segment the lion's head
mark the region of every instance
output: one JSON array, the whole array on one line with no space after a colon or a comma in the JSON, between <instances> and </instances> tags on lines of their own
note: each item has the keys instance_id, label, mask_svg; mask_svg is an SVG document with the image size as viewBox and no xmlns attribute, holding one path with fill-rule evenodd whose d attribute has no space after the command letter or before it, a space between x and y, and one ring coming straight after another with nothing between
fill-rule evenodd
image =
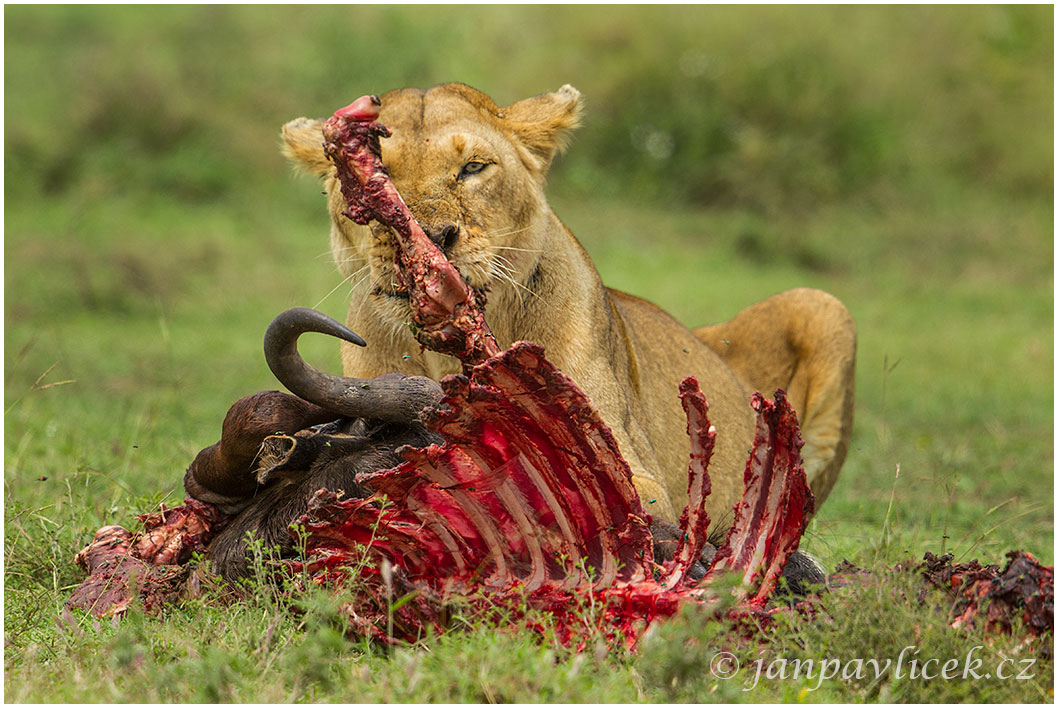
<instances>
[{"instance_id":1,"label":"lion's head","mask_svg":"<svg viewBox=\"0 0 1058 709\"><path fill-rule=\"evenodd\" d=\"M489 289L520 282L531 273L542 249L539 225L549 212L542 190L549 165L580 118L579 92L569 86L501 108L478 90L461 84L445 84L425 90L401 89L383 95L379 121L392 129L393 137L382 140L382 157L394 183L419 223L475 289ZM343 276L355 282L366 276L370 294L381 312L389 312L395 322L408 321L406 296L395 289L392 235L380 225L358 226L340 213L345 209L333 168L322 151L322 120L301 119L290 122L282 128L286 154L302 167L325 178L332 221L331 240L334 257Z\"/></svg>"}]
</instances>

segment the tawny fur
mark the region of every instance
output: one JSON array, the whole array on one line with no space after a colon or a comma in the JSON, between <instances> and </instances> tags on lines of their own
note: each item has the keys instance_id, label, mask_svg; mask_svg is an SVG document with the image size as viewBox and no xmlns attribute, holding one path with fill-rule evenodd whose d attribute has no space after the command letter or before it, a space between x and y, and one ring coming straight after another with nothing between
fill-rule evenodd
<instances>
[{"instance_id":1,"label":"tawny fur","mask_svg":"<svg viewBox=\"0 0 1058 709\"><path fill-rule=\"evenodd\" d=\"M379 121L393 129L393 137L382 141L382 157L398 190L428 234L437 234L448 255L472 286L488 290L487 319L501 347L523 339L543 345L549 358L590 396L602 417L612 429L648 511L674 521L686 503L688 445L685 418L677 396L678 382L688 374L697 377L708 399L718 438L711 467L712 487L708 511L717 528L730 522L732 505L741 497L743 472L754 429L749 397L756 388L770 396L776 387L786 388L804 425L806 469L818 502L828 495L846 453L851 426L855 327L843 306L828 294L806 289L787 292L748 309L729 323L692 332L648 301L605 288L589 256L548 205L543 191L548 167L580 120L580 94L569 86L504 107L464 84L446 84L426 90L404 89L384 94ZM321 121L300 118L283 127L285 152L300 166L320 176L325 183L332 220L331 244L336 264L352 286L347 325L370 343L366 348L342 345L343 370L348 376L371 377L395 370L438 378L460 371L459 361L421 349L408 330L409 305L394 292L392 238L385 227L360 227L340 214L345 209L332 168L322 152Z\"/></svg>"}]
</instances>

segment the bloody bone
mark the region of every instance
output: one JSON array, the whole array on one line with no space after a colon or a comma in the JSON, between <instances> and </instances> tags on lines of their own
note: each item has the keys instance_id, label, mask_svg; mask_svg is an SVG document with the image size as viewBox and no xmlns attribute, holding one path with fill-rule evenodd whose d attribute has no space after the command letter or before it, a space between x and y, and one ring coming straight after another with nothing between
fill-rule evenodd
<instances>
[{"instance_id":1,"label":"bloody bone","mask_svg":"<svg viewBox=\"0 0 1058 709\"><path fill-rule=\"evenodd\" d=\"M814 498L807 484L777 484L771 477L795 467L804 475L800 462L800 450L803 445L795 414L786 401L783 391L777 391L774 402L767 401L758 393L752 397L752 406L760 418L767 420L766 427L758 424L745 473L743 498L735 507L735 521L724 543L717 551L707 579L711 579L722 573L736 570L743 573L743 583L746 588L757 587L757 593L748 599L753 607L762 607L773 590L790 556L796 550L814 507Z\"/></svg>"},{"instance_id":2,"label":"bloody bone","mask_svg":"<svg viewBox=\"0 0 1058 709\"><path fill-rule=\"evenodd\" d=\"M488 587L503 588L519 582L529 590L557 580L573 588L584 580L580 560L598 571L593 586L607 587L617 580L634 581L649 577L653 567L647 516L631 483L631 475L611 435L582 392L544 358L538 346L520 343L472 370L471 376L445 379L447 410L433 414L427 424L445 437L445 445L405 452L406 462L393 470L359 476L358 481L384 494L392 505L385 509L377 498L338 503L343 511L315 509L313 519L303 519L310 536L308 552L351 554L354 545L372 540L372 548L413 580L428 579L444 585L465 585L471 577Z\"/></svg>"},{"instance_id":3,"label":"bloody bone","mask_svg":"<svg viewBox=\"0 0 1058 709\"><path fill-rule=\"evenodd\" d=\"M642 630L654 620L674 614L684 602L710 603L710 595L687 576L708 527L703 505L709 486L706 466L715 432L709 423L704 398L692 378L682 384L689 429L698 442L691 466L691 491L698 495L680 521L685 540L672 561L655 565L646 515L612 436L583 393L530 343L519 343L462 376L445 379L447 410L429 416L428 425L446 438L443 445L405 452L406 462L394 469L357 477L380 494L363 500L338 500L320 493L299 525L308 532L308 563L296 567L321 583L333 583L360 568L357 600L347 609L361 631L388 642L389 603L396 587L401 596L414 592L414 600L401 606L392 628L404 639L414 639L427 628L440 630L444 597L481 588L490 591L480 606L514 612L520 602L551 615L561 638L572 640L578 636L577 598L590 593L603 609L608 635L634 645ZM755 471L780 488L808 488L797 457L774 456L762 448L754 449ZM779 440L797 429L769 430L791 412L782 398L774 407L758 406L758 445L796 450L796 440ZM729 536L727 546L736 558L750 558L758 540L738 531ZM772 552L786 556L795 549L799 534L788 535ZM769 510L780 529L788 517L783 510ZM801 509L789 521L799 530Z\"/></svg>"},{"instance_id":4,"label":"bloody bone","mask_svg":"<svg viewBox=\"0 0 1058 709\"><path fill-rule=\"evenodd\" d=\"M381 101L375 96L366 96L337 111L323 126L324 150L335 166L348 209L346 215L360 225L373 220L390 228L395 236L398 287L408 293L419 342L429 349L458 357L466 367L500 352L495 340L484 320L485 295L469 287L456 269L424 232L393 185L381 160L380 138L390 136L388 128L376 122Z\"/></svg>"},{"instance_id":5,"label":"bloody bone","mask_svg":"<svg viewBox=\"0 0 1058 709\"><path fill-rule=\"evenodd\" d=\"M716 438L716 430L710 425L707 413L708 405L694 378L689 376L680 384L680 399L687 417L687 432L691 439L691 448L688 479L688 504L681 515L679 522L677 544L671 560L665 566L667 580L664 587L672 588L679 584L690 571L695 562L699 560L702 549L706 544L709 519L705 507L706 500L711 491L708 468Z\"/></svg>"}]
</instances>

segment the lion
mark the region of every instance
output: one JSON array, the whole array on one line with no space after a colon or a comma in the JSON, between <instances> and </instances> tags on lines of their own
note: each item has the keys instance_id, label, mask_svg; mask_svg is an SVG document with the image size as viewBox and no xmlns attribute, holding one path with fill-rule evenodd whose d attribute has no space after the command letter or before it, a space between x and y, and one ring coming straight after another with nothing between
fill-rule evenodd
<instances>
[{"instance_id":1,"label":"lion","mask_svg":"<svg viewBox=\"0 0 1058 709\"><path fill-rule=\"evenodd\" d=\"M687 503L688 440L685 415L677 395L679 381L695 375L708 400L710 418L718 433L710 470L713 490L706 507L716 533L731 525L733 505L741 498L746 457L755 430L749 396L758 390L769 396L778 388L784 389L802 424L804 466L818 506L832 489L847 451L852 422L856 328L847 310L834 296L808 288L783 292L745 310L727 323L690 330L653 303L606 287L588 254L549 206L544 189L549 167L581 120L580 93L570 85L503 107L470 86L452 83L426 89L400 89L382 95L379 121L392 129L392 137L382 140L382 157L396 187L419 223L473 287L488 293L486 318L501 348L523 339L542 345L550 359L585 391L614 435L648 513L673 522ZM409 301L396 287L393 236L376 222L362 227L341 214L347 208L321 144L322 121L299 118L283 126L284 151L297 165L324 180L331 218L331 248L340 273L352 284L347 324L370 344L364 349L342 343L342 366L347 376L372 377L396 370L437 379L460 371L459 360L421 349L411 333Z\"/></svg>"}]
</instances>

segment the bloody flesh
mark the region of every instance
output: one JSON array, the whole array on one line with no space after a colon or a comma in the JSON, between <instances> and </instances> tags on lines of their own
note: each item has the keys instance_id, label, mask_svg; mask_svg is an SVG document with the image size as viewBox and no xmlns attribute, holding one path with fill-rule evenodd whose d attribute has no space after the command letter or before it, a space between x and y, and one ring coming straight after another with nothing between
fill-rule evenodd
<instances>
[{"instance_id":1,"label":"bloody flesh","mask_svg":"<svg viewBox=\"0 0 1058 709\"><path fill-rule=\"evenodd\" d=\"M484 319L485 295L470 288L458 271L429 238L412 215L394 186L381 159L380 138L390 136L388 128L376 122L380 103L377 97L365 96L335 113L323 126L324 151L335 165L342 192L348 207L345 214L356 223L365 225L372 220L390 229L394 237L397 286L408 294L417 338L424 347L459 358L466 365L474 364L500 352L496 342Z\"/></svg>"},{"instance_id":2,"label":"bloody flesh","mask_svg":"<svg viewBox=\"0 0 1058 709\"><path fill-rule=\"evenodd\" d=\"M1001 569L998 565L982 565L976 560L965 563L952 563L953 555L947 554L939 557L927 552L923 562L916 567L928 585L948 591L953 599L948 612L953 627L973 626L983 622L986 631L1010 631L1014 622L1019 619L1034 635L1053 631L1054 617L1053 597L1054 581L1053 566L1042 566L1031 554L1021 551L1007 552L1007 565ZM923 590L919 600L926 598Z\"/></svg>"},{"instance_id":3,"label":"bloody flesh","mask_svg":"<svg viewBox=\"0 0 1058 709\"><path fill-rule=\"evenodd\" d=\"M230 518L210 504L188 497L183 505L138 516L145 529L136 535L119 526L107 526L98 531L93 541L75 556L75 561L88 575L67 601L67 606L92 612L101 616L119 615L124 612L132 601L139 597L145 609L157 608L184 595L184 584L189 578L190 568L184 565L194 553L206 551L209 542Z\"/></svg>"}]
</instances>

